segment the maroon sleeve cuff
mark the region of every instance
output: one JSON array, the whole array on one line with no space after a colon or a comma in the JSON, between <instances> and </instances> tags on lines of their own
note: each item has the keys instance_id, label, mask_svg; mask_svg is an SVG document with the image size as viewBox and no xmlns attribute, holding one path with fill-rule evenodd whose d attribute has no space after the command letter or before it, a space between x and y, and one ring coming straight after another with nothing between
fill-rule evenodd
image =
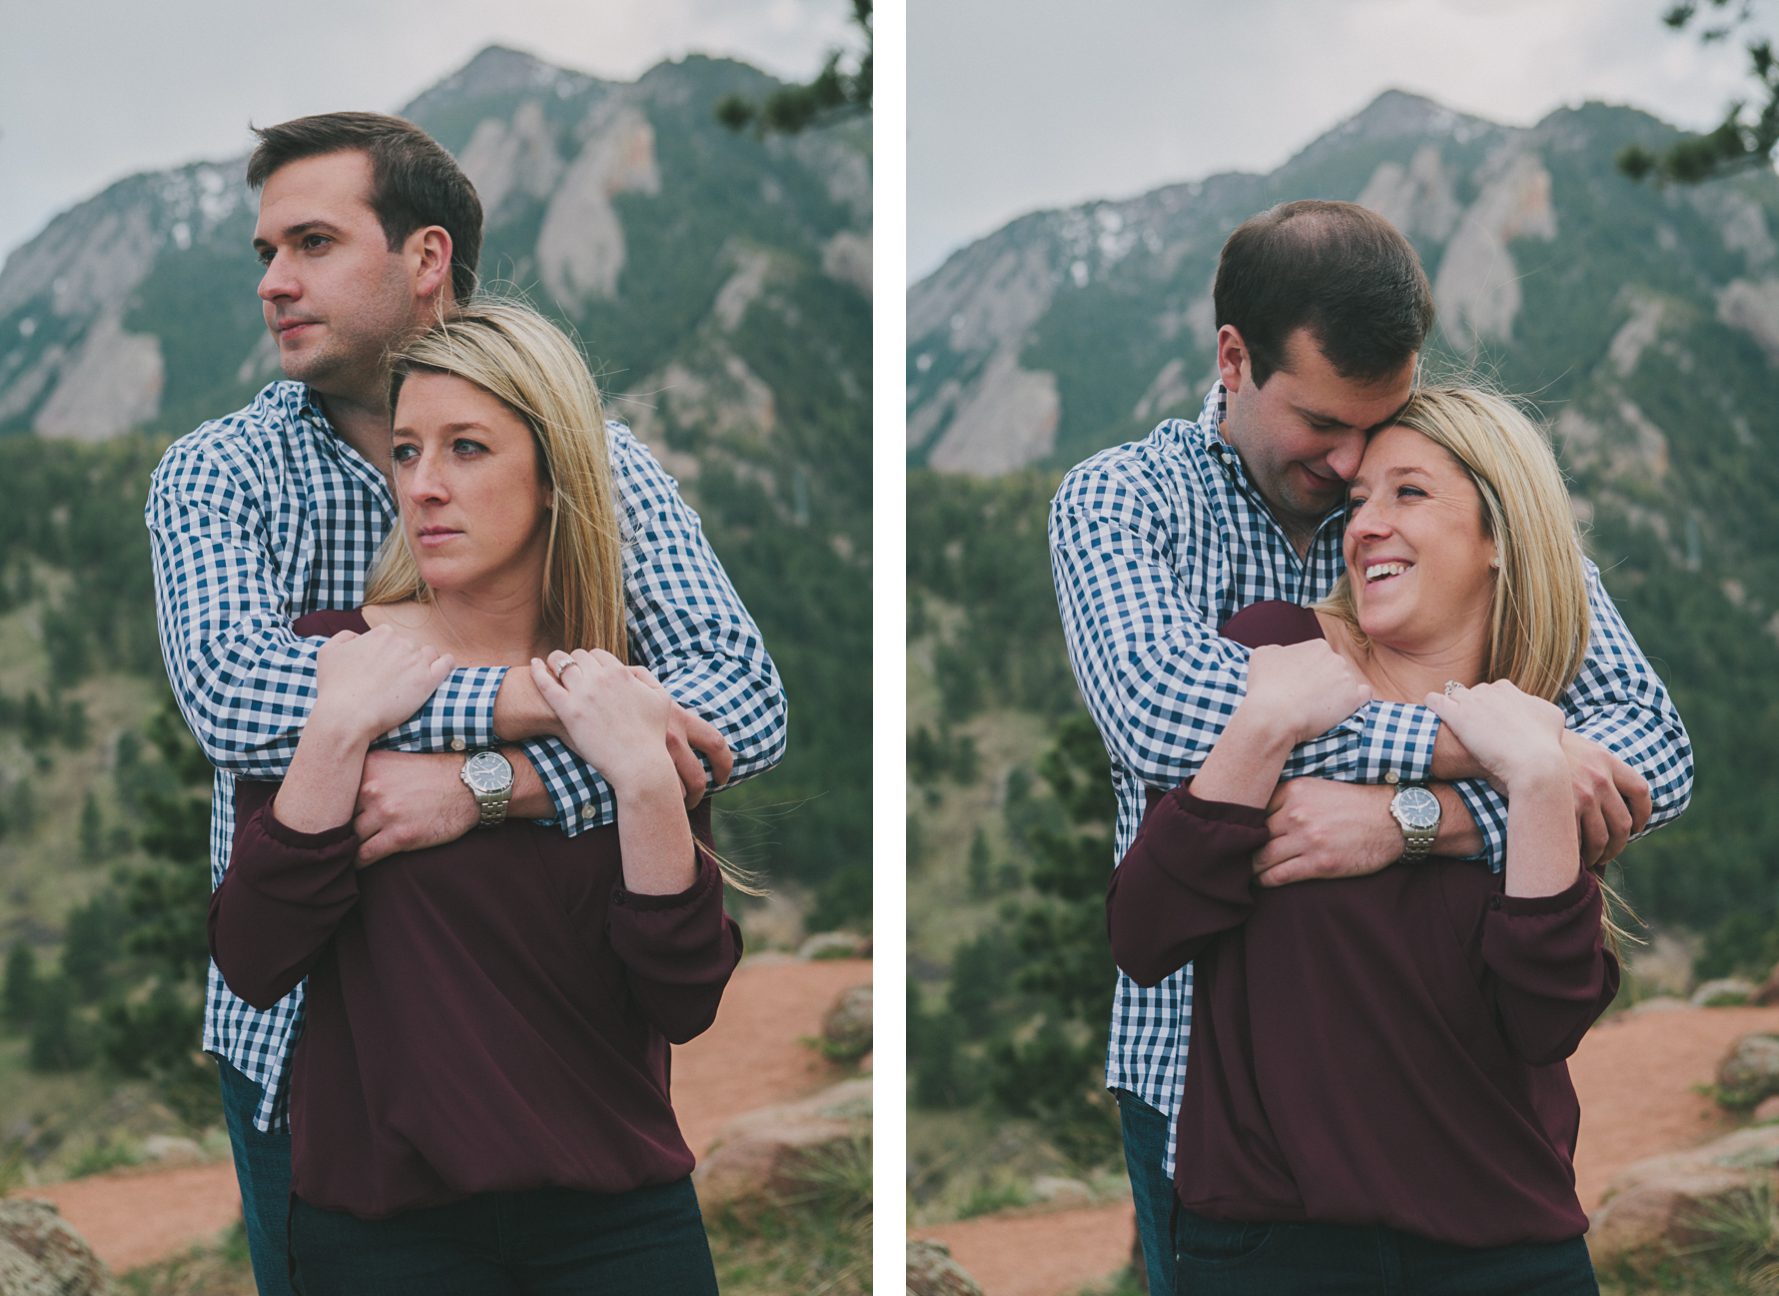
<instances>
[{"instance_id":1,"label":"maroon sleeve cuff","mask_svg":"<svg viewBox=\"0 0 1779 1296\"><path fill-rule=\"evenodd\" d=\"M696 869L694 879L688 887L678 893L660 894L636 893L625 888L621 881L613 888L613 906L640 912L662 911L693 905L703 899L713 886L720 886L720 873L710 852L695 845Z\"/></svg>"},{"instance_id":2,"label":"maroon sleeve cuff","mask_svg":"<svg viewBox=\"0 0 1779 1296\"><path fill-rule=\"evenodd\" d=\"M1491 897L1489 908L1500 911L1509 917L1528 917L1561 914L1570 909L1589 903L1598 887L1590 870L1582 868L1574 882L1562 891L1547 896L1531 897L1510 896L1503 893Z\"/></svg>"},{"instance_id":3,"label":"maroon sleeve cuff","mask_svg":"<svg viewBox=\"0 0 1779 1296\"><path fill-rule=\"evenodd\" d=\"M1188 784L1183 784L1168 793L1164 799L1172 801L1180 811L1201 819L1264 831L1266 822L1266 809L1234 803L1201 799L1190 792Z\"/></svg>"},{"instance_id":4,"label":"maroon sleeve cuff","mask_svg":"<svg viewBox=\"0 0 1779 1296\"><path fill-rule=\"evenodd\" d=\"M316 832L304 832L289 827L276 817L274 804L267 804L260 820L265 836L279 845L295 851L324 853L340 845L355 841L352 821Z\"/></svg>"},{"instance_id":5,"label":"maroon sleeve cuff","mask_svg":"<svg viewBox=\"0 0 1779 1296\"><path fill-rule=\"evenodd\" d=\"M1556 895L1539 897L1492 896L1482 931L1482 958L1491 973L1499 1023L1516 1055L1533 1065L1546 1065L1567 1057L1618 991L1618 963L1604 947L1601 924L1602 896L1595 876L1584 868L1572 885Z\"/></svg>"}]
</instances>

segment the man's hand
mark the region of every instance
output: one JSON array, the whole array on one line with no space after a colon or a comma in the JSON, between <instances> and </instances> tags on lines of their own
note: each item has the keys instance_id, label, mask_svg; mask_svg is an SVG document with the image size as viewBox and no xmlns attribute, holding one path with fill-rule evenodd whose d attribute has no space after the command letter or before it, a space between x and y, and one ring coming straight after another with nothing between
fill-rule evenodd
<instances>
[{"instance_id":1,"label":"man's hand","mask_svg":"<svg viewBox=\"0 0 1779 1296\"><path fill-rule=\"evenodd\" d=\"M705 773L697 753L703 753L711 768L711 786L720 788L729 780L733 766L733 755L723 734L712 724L674 701L668 716L667 747L685 788L687 809L696 806L706 793ZM666 693L664 686L643 666L631 666L630 673L656 689Z\"/></svg>"},{"instance_id":2,"label":"man's hand","mask_svg":"<svg viewBox=\"0 0 1779 1296\"><path fill-rule=\"evenodd\" d=\"M454 753L422 754L373 750L367 755L353 822L360 844L355 864L362 869L392 855L451 842L471 831L479 821L478 803L459 777L465 757Z\"/></svg>"},{"instance_id":3,"label":"man's hand","mask_svg":"<svg viewBox=\"0 0 1779 1296\"><path fill-rule=\"evenodd\" d=\"M1567 730L1561 736L1561 748L1568 761L1580 837L1582 865L1592 868L1618 857L1631 837L1645 828L1651 812L1651 797L1647 782L1619 758L1595 742Z\"/></svg>"},{"instance_id":4,"label":"man's hand","mask_svg":"<svg viewBox=\"0 0 1779 1296\"><path fill-rule=\"evenodd\" d=\"M1316 778L1297 778L1279 783L1267 806L1269 841L1254 857L1254 869L1260 885L1270 887L1306 880L1359 876L1376 872L1400 859L1403 849L1402 830L1388 811L1394 788L1384 785L1354 784Z\"/></svg>"}]
</instances>

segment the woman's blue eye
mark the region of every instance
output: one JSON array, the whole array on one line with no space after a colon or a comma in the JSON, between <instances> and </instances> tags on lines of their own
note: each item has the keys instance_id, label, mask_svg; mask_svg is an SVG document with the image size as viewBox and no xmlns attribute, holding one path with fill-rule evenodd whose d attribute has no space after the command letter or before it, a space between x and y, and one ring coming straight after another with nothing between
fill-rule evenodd
<instances>
[{"instance_id":1,"label":"woman's blue eye","mask_svg":"<svg viewBox=\"0 0 1779 1296\"><path fill-rule=\"evenodd\" d=\"M485 448L480 443L467 439L459 439L453 443L453 448L460 454L479 452Z\"/></svg>"},{"instance_id":2,"label":"woman's blue eye","mask_svg":"<svg viewBox=\"0 0 1779 1296\"><path fill-rule=\"evenodd\" d=\"M396 462L404 462L412 458L417 452L417 447L406 444L394 446L392 453L392 459Z\"/></svg>"}]
</instances>

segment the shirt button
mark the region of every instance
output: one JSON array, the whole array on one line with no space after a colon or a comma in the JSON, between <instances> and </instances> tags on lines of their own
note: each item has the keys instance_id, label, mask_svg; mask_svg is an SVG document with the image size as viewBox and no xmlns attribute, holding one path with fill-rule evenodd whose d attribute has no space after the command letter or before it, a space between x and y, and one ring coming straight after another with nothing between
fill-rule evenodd
<instances>
[{"instance_id":1,"label":"shirt button","mask_svg":"<svg viewBox=\"0 0 1779 1296\"><path fill-rule=\"evenodd\" d=\"M466 748L466 741L461 737L456 737L451 740L449 745L452 751L462 753Z\"/></svg>"},{"instance_id":2,"label":"shirt button","mask_svg":"<svg viewBox=\"0 0 1779 1296\"><path fill-rule=\"evenodd\" d=\"M1385 771L1384 780L1387 785L1396 785L1399 781L1399 774L1395 771Z\"/></svg>"}]
</instances>

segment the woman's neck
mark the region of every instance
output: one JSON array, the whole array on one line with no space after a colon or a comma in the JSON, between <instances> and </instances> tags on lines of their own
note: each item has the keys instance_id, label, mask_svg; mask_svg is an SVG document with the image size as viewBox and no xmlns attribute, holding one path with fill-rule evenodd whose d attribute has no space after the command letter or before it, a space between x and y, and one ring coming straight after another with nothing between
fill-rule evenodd
<instances>
[{"instance_id":1,"label":"woman's neck","mask_svg":"<svg viewBox=\"0 0 1779 1296\"><path fill-rule=\"evenodd\" d=\"M1481 635L1464 634L1423 646L1390 645L1374 640L1360 641L1348 622L1319 611L1315 614L1330 645L1355 665L1371 684L1378 700L1419 704L1427 693L1440 691L1446 682L1454 680L1467 686L1482 682L1487 650Z\"/></svg>"},{"instance_id":2,"label":"woman's neck","mask_svg":"<svg viewBox=\"0 0 1779 1296\"><path fill-rule=\"evenodd\" d=\"M451 653L461 666L523 666L534 656L544 656L557 645L550 641L536 594L492 595L436 590L430 602L407 601L363 608L364 617L370 625L389 624Z\"/></svg>"}]
</instances>

